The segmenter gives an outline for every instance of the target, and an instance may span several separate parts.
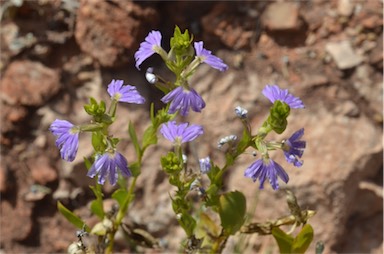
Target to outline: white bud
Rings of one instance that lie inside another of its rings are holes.
[[[146,72],[145,76],[147,81],[151,84],[155,84],[158,80],[157,76],[154,73],[153,75],[153,70],[155,70],[151,67],[149,67]]]
[[[186,164],[188,160],[188,159],[187,155],[183,154],[182,155],[182,159],[184,164]]]
[[[235,109],[235,113],[238,117],[242,119],[247,118],[247,113],[249,112],[245,109],[239,106],[238,105]]]
[[[225,144],[236,140],[237,138],[237,136],[235,135],[230,135],[228,136],[227,136],[219,140],[218,144],[218,148],[220,148]]]

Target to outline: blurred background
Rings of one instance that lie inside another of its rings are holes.
[[[112,127],[116,136],[124,138],[119,147],[130,162],[134,160],[134,151],[127,134],[128,119],[132,121],[140,134],[149,124],[149,104],[152,100],[159,109],[162,94],[144,80],[145,70],[151,65],[159,75],[172,79],[158,56],[153,56],[142,65],[141,72],[135,68],[133,55],[150,30],[160,30],[163,36],[162,45],[167,51],[175,25],[190,31],[196,41],[204,40],[204,46],[230,66],[224,74],[203,64],[189,83],[203,96],[207,105],[202,114],[193,113],[185,120],[204,125],[205,133],[190,149],[198,158],[209,156],[219,163],[223,161],[223,152],[216,145],[219,138],[231,134],[240,135],[242,128],[234,113],[235,105],[248,109],[252,128],[256,130],[267,115],[270,102],[260,94],[266,84],[276,84],[301,98],[306,106],[306,110],[291,110],[287,131],[281,136],[270,136],[282,140],[304,126],[307,145],[303,158],[305,163],[300,169],[286,163],[281,153],[271,155],[280,162],[290,176],[290,182],[274,192],[268,184],[264,190],[258,191],[259,184],[243,177],[244,171],[255,159],[251,154],[242,156],[226,176],[227,190],[243,191],[249,200],[248,207],[256,207],[255,212],[249,215],[249,221],[260,222],[289,214],[284,189],[289,188],[295,193],[302,208],[318,211],[310,221],[316,233],[309,252],[313,253],[317,242],[324,242],[324,253],[383,253],[383,0],[230,1],[202,1],[42,0],[1,0],[0,104],[1,140],[0,190],[1,194],[1,253],[65,253],[68,245],[77,240],[76,229],[57,212],[56,202],[60,201],[93,226],[98,220],[88,211],[93,195],[88,187],[92,182],[87,176],[82,157],[91,155],[90,135],[81,135],[79,153],[73,163],[62,162],[48,127],[56,118],[68,120],[77,125],[90,120],[82,108],[90,96],[108,101],[106,87],[112,79],[124,79],[127,84],[135,85],[147,101],[146,105],[120,105],[118,111],[119,119]],[[167,253],[179,251],[178,243],[184,237],[173,214],[169,198],[171,190],[164,173],[160,169],[159,158],[170,146],[160,138],[159,146],[147,152],[134,201],[125,220],[140,226],[161,241],[163,249],[156,251]],[[273,238],[251,235],[243,253],[278,253]],[[105,185],[106,208],[114,203],[108,198],[115,188]],[[225,253],[233,253],[239,237],[229,240]],[[133,251],[121,240],[116,250],[127,253]],[[143,247],[142,252],[154,252]]]

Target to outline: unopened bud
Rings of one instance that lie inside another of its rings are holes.
[[[188,160],[188,159],[187,155],[183,154],[182,155],[182,159],[184,164],[186,164]]]
[[[235,109],[235,113],[237,116],[238,117],[241,119],[243,119],[247,118],[247,113],[249,112],[245,109],[239,106],[238,105]]]
[[[203,174],[205,174],[209,172],[211,168],[210,158],[208,157],[200,159],[199,158],[200,169]]]
[[[236,140],[237,138],[237,136],[235,135],[231,135],[227,136],[219,140],[218,144],[218,148],[221,148],[224,144],[232,142]]]
[[[147,81],[151,84],[155,84],[158,80],[157,76],[154,73],[153,75],[153,70],[155,70],[151,67],[149,67],[146,72],[145,76]]]

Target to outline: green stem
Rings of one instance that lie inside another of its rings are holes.
[[[123,205],[120,207],[115,220],[113,229],[108,235],[109,242],[107,247],[105,251],[105,254],[109,254],[113,253],[114,240],[115,236],[116,233],[121,224],[124,217],[132,200],[133,200],[133,196],[136,183],[138,176],[134,176],[133,179],[128,191],[126,198],[124,201]],[[141,148],[138,154],[138,168],[139,166],[141,172],[142,159],[144,155],[144,153],[148,147],[148,146]],[[113,111],[114,106],[112,104],[109,113],[113,113],[114,109]],[[157,133],[158,126],[153,126],[155,127]]]
[[[113,253],[114,241],[115,235],[120,225],[129,206],[129,205],[133,199],[133,194],[138,176],[134,177],[132,182],[125,200],[123,205],[120,208],[117,214],[113,229],[108,235],[108,238],[109,242],[106,250],[105,251],[106,254],[110,254]]]
[[[112,117],[112,118],[115,117],[117,107],[118,101],[116,99],[112,99],[112,101],[110,107],[108,111],[108,115]]]

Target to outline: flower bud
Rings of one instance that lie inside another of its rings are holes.
[[[155,84],[158,80],[157,76],[153,73],[154,69],[153,67],[149,67],[146,72],[145,76],[147,81],[151,84]]]
[[[239,106],[238,105],[235,109],[235,113],[237,116],[238,117],[241,119],[243,119],[247,118],[247,113],[249,112],[245,109]]]
[[[209,172],[211,168],[210,159],[211,158],[207,157],[205,158],[199,159],[199,162],[201,173],[205,174]]]
[[[224,144],[232,142],[236,140],[237,138],[237,136],[235,135],[230,135],[228,136],[227,136],[223,138],[220,139],[218,143],[218,148],[221,148]]]

